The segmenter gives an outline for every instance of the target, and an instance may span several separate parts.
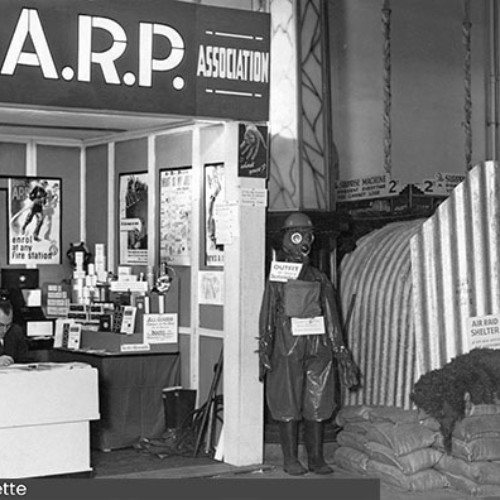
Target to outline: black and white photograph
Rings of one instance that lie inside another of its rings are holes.
[[[500,498],[500,0],[0,0],[0,380],[0,495],[30,499],[65,498],[325,500],[455,500]]]

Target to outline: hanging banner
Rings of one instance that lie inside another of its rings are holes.
[[[13,265],[24,264],[61,264],[61,180],[46,178],[10,178],[9,183],[9,264]]]
[[[1,0],[0,9],[0,103],[82,109],[214,117],[267,122],[269,111],[270,59],[270,15],[264,13],[199,5],[194,3],[164,0],[108,0],[99,2],[92,0]]]
[[[170,265],[191,265],[191,232],[192,198],[192,171],[190,167],[186,168],[162,170],[160,174],[160,257],[162,262],[166,262]]]
[[[120,248],[120,263],[127,265],[143,265],[148,263],[148,173],[141,173],[139,174],[124,174],[120,176],[119,198]]]

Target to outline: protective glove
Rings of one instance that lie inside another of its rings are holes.
[[[257,351],[259,357],[259,381],[263,383],[266,373],[272,369],[270,359],[270,346],[268,341],[263,337],[258,337],[259,347]]]
[[[266,373],[272,369],[269,357],[267,354],[264,353],[260,355],[259,360],[259,381],[262,382],[264,381]]]
[[[359,369],[353,360],[350,351],[345,346],[341,346],[334,350],[338,366],[341,384],[349,389],[354,389],[360,386],[360,373]]]

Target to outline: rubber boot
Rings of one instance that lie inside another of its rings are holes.
[[[305,474],[307,472],[298,459],[298,421],[291,421],[287,422],[279,422],[279,427],[280,439],[284,460],[284,471],[290,475],[296,476]]]
[[[304,436],[306,448],[308,456],[308,467],[309,471],[318,474],[329,474],[333,473],[333,469],[329,466],[326,463],[323,456],[323,422],[319,422],[306,420],[304,422]]]

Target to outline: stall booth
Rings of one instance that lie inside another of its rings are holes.
[[[44,316],[54,320],[54,331],[37,336],[37,325],[31,327],[33,352],[40,337],[51,337],[56,346],[37,353],[41,361],[91,364],[99,373],[99,419],[92,424],[92,445],[103,450],[131,446],[138,438],[159,436],[164,429],[161,389],[170,386],[196,390],[198,406],[206,400],[212,380],[214,366],[223,352],[223,422],[218,441],[219,457],[236,466],[263,462],[263,405],[257,358],[258,314],[264,281],[265,213],[267,200],[270,19],[267,14],[166,0],[48,1],[6,0],[1,5],[0,56],[0,197],[0,230],[8,242],[0,248],[1,269],[38,269]],[[32,214],[35,201],[29,195],[39,185],[47,192],[40,215]],[[118,313],[104,308],[110,297],[122,301]]]

